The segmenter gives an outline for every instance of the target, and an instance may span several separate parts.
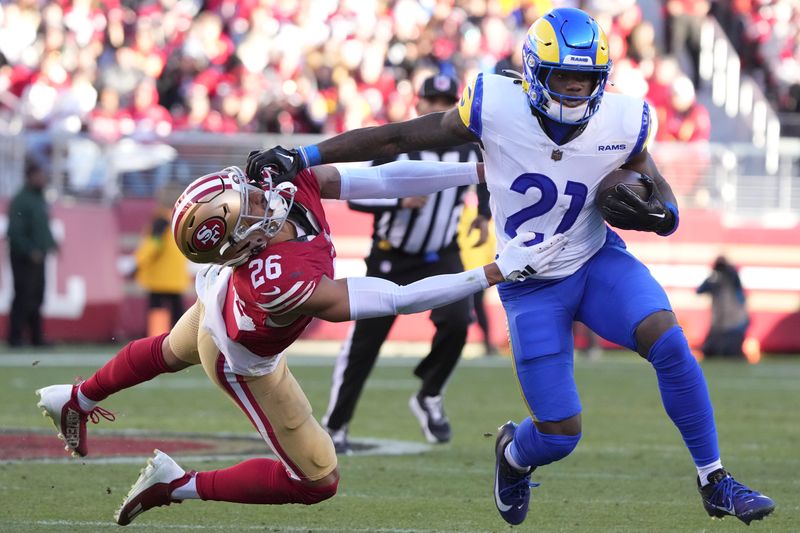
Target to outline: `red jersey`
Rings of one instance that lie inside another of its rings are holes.
[[[234,269],[229,281],[223,314],[228,337],[242,345],[254,354],[266,357],[274,356],[286,349],[300,336],[313,318],[309,316],[300,316],[292,323],[284,326],[276,325],[270,316],[288,313],[303,304],[311,295],[324,275],[333,278],[334,272],[333,262],[335,251],[330,236],[330,231],[321,202],[319,185],[311,170],[304,170],[298,174],[294,182],[297,187],[295,203],[300,205],[291,210],[296,214],[298,207],[304,208],[312,225],[320,231],[317,235],[310,234],[297,239],[269,245],[265,250]]]

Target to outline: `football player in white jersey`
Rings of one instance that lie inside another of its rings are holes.
[[[451,110],[384,126],[354,130],[313,145],[290,150],[279,147],[251,153],[247,164],[251,176],[265,166],[276,167],[280,178],[291,180],[300,169],[323,163],[370,160],[413,150],[433,149],[473,141],[481,142],[499,245],[524,231],[536,233],[530,244],[564,233],[570,242],[547,272],[519,284],[500,284],[499,293],[507,314],[516,373],[531,416],[518,425],[510,422],[501,427],[496,442],[495,503],[503,519],[515,525],[525,520],[530,496],[530,475],[535,468],[562,459],[572,452],[581,437],[581,407],[573,375],[572,322],[578,319],[606,339],[636,351],[654,367],[665,409],[679,430],[697,468],[697,485],[706,512],[713,517],[732,515],[747,523],[764,517],[774,510],[774,501],[731,478],[721,463],[712,408],[704,377],[675,318],[665,292],[642,263],[626,251],[624,242],[602,220],[618,228],[649,231],[666,236],[677,230],[679,219],[676,199],[647,151],[651,115],[647,103],[637,98],[603,93],[611,67],[607,38],[594,19],[579,9],[557,8],[540,18],[530,28],[522,50],[524,71],[517,79],[483,74],[467,86],[458,105]],[[602,213],[593,202],[599,182],[606,174],[619,167],[638,171],[651,194],[644,200],[622,185]]]

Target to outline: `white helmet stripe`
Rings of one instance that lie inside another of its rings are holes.
[[[225,190],[232,189],[232,185],[224,180],[220,180],[218,176],[214,178],[210,179],[199,184],[190,191],[188,190],[178,202],[173,212],[172,226],[175,239],[180,238],[177,234],[180,222],[188,209],[195,203],[209,193]]]

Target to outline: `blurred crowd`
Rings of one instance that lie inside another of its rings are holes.
[[[588,10],[608,32],[615,64],[612,89],[648,97],[658,110],[660,139],[689,141],[708,138],[710,126],[706,112],[694,102],[695,83],[681,72],[678,62],[656,43],[656,30],[633,0],[568,2],[540,0],[73,0],[10,0],[0,6],[0,106],[5,113],[23,114],[26,128],[87,133],[95,141],[111,144],[123,138],[152,143],[174,131],[329,133],[413,117],[415,88],[421,78],[439,70],[467,81],[481,71],[521,70],[521,42],[530,23],[554,6],[570,5]],[[765,49],[782,34],[780,83],[796,83],[799,69],[786,67],[798,55],[797,10],[789,1],[719,0],[743,25],[742,38],[756,40],[764,50],[754,68],[769,68]],[[743,19],[758,16],[752,24]]]
[[[717,0],[712,7],[712,12],[725,30],[735,49],[739,52],[743,69],[753,75],[765,89],[770,100],[777,103],[779,110],[800,113],[800,3],[796,0]]]

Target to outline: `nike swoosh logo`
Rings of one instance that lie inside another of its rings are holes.
[[[261,292],[261,295],[266,296],[272,296],[280,293],[280,288],[278,287],[273,287],[273,289],[271,291],[267,292]]]
[[[512,509],[511,505],[504,504],[501,500],[499,495],[497,477],[499,475],[496,467],[494,492],[496,505],[500,512],[506,512]]]
[[[291,162],[292,160],[292,158],[291,157],[284,154],[278,153],[277,155],[286,159]]]
[[[721,506],[713,504],[710,504],[713,508],[733,514],[735,514],[735,510],[734,510],[733,506],[729,507]]]
[[[666,214],[664,213],[649,213],[649,215],[658,218],[665,218]]]

